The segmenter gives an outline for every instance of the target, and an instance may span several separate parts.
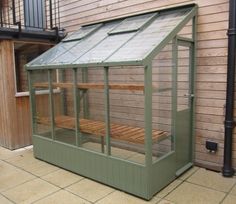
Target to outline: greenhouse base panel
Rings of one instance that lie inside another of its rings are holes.
[[[96,153],[67,144],[50,140],[43,137],[34,135],[33,137],[34,149],[34,156],[39,159],[53,164],[83,176],[90,178],[94,180],[142,198],[149,200],[158,192],[166,186],[176,178],[175,159],[176,156],[174,152],[171,153],[157,163],[153,164],[153,168],[149,170],[144,166],[138,164],[112,157],[113,156],[108,157],[103,154]],[[177,171],[178,175],[182,173],[192,166],[192,163],[188,163],[182,171]]]

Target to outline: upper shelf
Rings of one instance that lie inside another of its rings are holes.
[[[109,84],[109,89],[124,90],[130,90],[135,91],[133,90],[139,91],[143,91],[144,89],[144,85],[140,84]],[[102,83],[78,83],[77,86],[77,88],[82,89],[104,89],[104,84]],[[73,83],[52,83],[53,88],[73,88]],[[35,83],[34,86],[36,88],[48,88],[48,83]]]
[[[145,88],[143,84],[116,84],[112,83],[110,84],[109,85],[109,89],[117,90],[121,90],[138,91],[144,91],[144,87]],[[78,83],[76,87],[82,90],[93,89],[104,89],[104,83]],[[73,88],[75,84],[71,83],[65,83],[55,82],[53,83],[52,84],[52,88]],[[159,92],[168,91],[172,90],[171,87],[167,87],[163,88],[158,87],[158,85],[154,84],[152,86],[153,92]],[[36,88],[48,88],[50,84],[46,83],[35,83],[32,85]]]

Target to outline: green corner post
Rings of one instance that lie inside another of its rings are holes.
[[[80,128],[79,118],[80,116],[80,100],[79,87],[77,85],[77,75],[78,71],[77,73],[78,68],[73,68],[73,86],[74,100],[74,104],[75,120],[75,130],[76,142],[76,146],[80,146],[82,143]]]
[[[104,67],[104,92],[105,108],[105,120],[106,136],[106,151],[107,155],[109,155],[111,154],[110,139],[110,110],[109,93],[109,67]]]
[[[83,112],[84,118],[88,119],[89,117],[89,109],[88,104],[89,106],[88,97],[88,89],[84,89],[83,91],[82,89],[83,97]],[[88,69],[87,67],[83,67],[82,70],[82,81],[83,83],[87,83],[88,81]]]
[[[151,178],[152,180],[152,67],[151,63],[144,67],[145,81],[144,95],[145,99],[145,105],[144,109],[145,113],[145,159],[146,175],[148,183],[150,184],[152,183]],[[148,192],[151,192],[149,188]]]
[[[49,103],[50,111],[51,127],[51,137],[53,141],[55,138],[55,120],[54,105],[53,91],[52,78],[52,71],[54,70],[50,69],[48,71],[48,75],[49,91]]]
[[[176,142],[175,144],[176,138],[176,128],[177,110],[177,100],[178,82],[177,84],[178,76],[178,51],[177,38],[175,37],[172,41],[172,132],[171,136],[172,146],[172,150],[175,150],[176,148]]]
[[[195,158],[194,154],[195,150],[195,132],[194,128],[195,120],[195,105],[196,101],[195,90],[195,85],[196,67],[196,61],[197,41],[197,14],[193,17],[192,22],[192,37],[193,41],[192,45],[190,49],[191,49],[190,58],[191,56],[191,77],[192,81],[191,86],[191,94],[194,94],[194,98],[193,96],[191,103],[192,101],[192,108],[191,117],[192,121],[191,125],[192,135],[192,140],[191,149],[192,147],[191,154],[191,158],[193,162]]]

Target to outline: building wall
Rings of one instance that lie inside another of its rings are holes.
[[[12,146],[11,142],[12,136],[12,130],[16,129],[16,126],[11,120],[12,115],[15,114],[11,111],[15,109],[14,100],[12,97],[12,92],[14,92],[14,80],[10,76],[14,76],[11,69],[6,69],[6,67],[12,67],[13,65],[12,54],[13,48],[11,42],[12,41],[0,41],[0,91],[1,95],[0,106],[0,142],[2,146],[11,148]],[[11,82],[12,80],[12,84],[9,84],[9,78]]]
[[[194,1],[190,0],[79,0],[61,0],[60,4],[61,8],[61,26],[65,28],[69,32],[76,30],[83,24],[94,23],[103,20],[107,20],[140,13],[190,3],[197,3],[199,7],[198,22],[198,39],[196,89],[196,120],[195,129],[196,135],[195,158],[195,162],[205,166],[209,165],[214,168],[218,168],[222,166],[223,157],[224,125],[224,107],[225,101],[226,79],[227,49],[227,35],[226,35],[228,23],[228,0],[217,0],[213,1],[199,0]],[[216,154],[209,154],[205,148],[205,140],[211,140],[219,143],[219,149]],[[233,164],[236,168],[236,140],[234,140],[233,149]],[[236,138],[235,133],[233,138]]]

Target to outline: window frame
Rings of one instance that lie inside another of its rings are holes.
[[[17,91],[17,73],[16,69],[15,52],[15,44],[18,43],[30,44],[47,45],[56,45],[54,44],[49,43],[35,42],[31,42],[17,41],[13,41],[12,46],[13,46],[12,50],[13,50],[12,58],[13,62],[14,79],[15,95],[16,98],[21,97],[29,97],[30,94],[29,91]],[[34,93],[37,95],[40,95],[49,94],[49,90],[38,90]],[[53,92],[55,93],[59,93],[62,91],[58,88],[54,89],[53,88]],[[59,82],[59,73],[57,69],[56,72],[56,81]],[[25,72],[27,71],[25,70],[24,70]]]

